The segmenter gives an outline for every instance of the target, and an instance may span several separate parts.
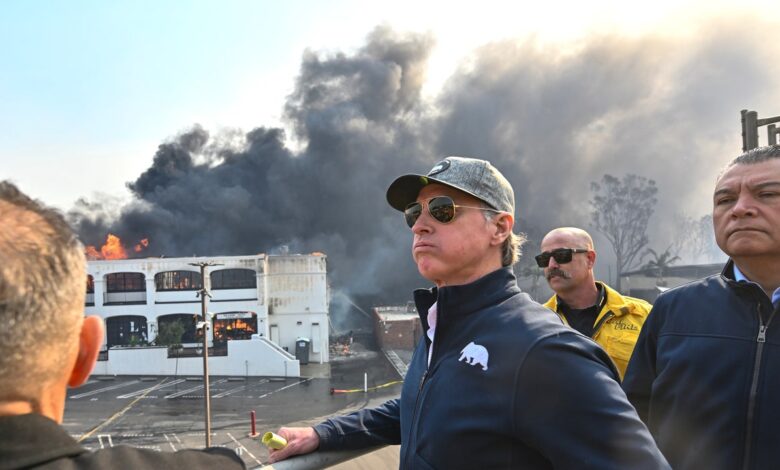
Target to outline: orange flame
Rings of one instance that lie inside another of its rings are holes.
[[[138,243],[134,246],[134,251],[137,253],[141,252],[144,248],[148,247],[149,243],[148,238],[144,238]]]
[[[88,259],[93,260],[106,260],[127,259],[127,251],[122,243],[121,239],[116,235],[109,233],[107,236],[105,244],[98,249],[94,246],[90,245],[86,247],[85,252]],[[148,246],[149,243],[148,238],[144,238],[134,246],[134,251],[137,253],[141,251]]]

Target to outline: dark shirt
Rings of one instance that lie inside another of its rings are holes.
[[[190,470],[209,469],[246,469],[243,462],[232,450],[214,447],[201,450],[188,449],[175,452],[162,452],[125,446],[119,446],[92,452],[82,447],[62,428],[55,422],[39,414],[26,414],[13,416],[0,416],[0,470],[13,470],[27,468],[52,469],[152,469],[158,468]]]
[[[606,302],[606,296],[603,287],[597,283],[598,294],[596,303],[592,306],[582,309],[572,309],[558,296],[559,312],[564,316],[571,327],[577,331],[589,337],[593,336],[595,323],[599,313]]]

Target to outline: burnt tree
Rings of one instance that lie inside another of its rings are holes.
[[[647,230],[648,222],[654,211],[657,189],[655,181],[633,174],[627,174],[621,179],[606,173],[599,183],[591,182],[592,197],[591,201],[593,226],[606,237],[612,246],[616,256],[616,266],[617,276],[615,288],[620,291],[622,273],[629,270],[634,266],[637,256],[648,243]]]

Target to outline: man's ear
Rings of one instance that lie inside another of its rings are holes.
[[[77,387],[83,384],[89,376],[96,362],[98,354],[104,338],[104,326],[102,318],[95,316],[89,316],[84,319],[80,334],[80,341],[78,355],[69,379],[67,384],[71,387]]]
[[[593,250],[589,250],[586,255],[589,262],[589,268],[593,268],[595,264],[596,260],[596,252]]]
[[[506,213],[501,213],[493,220],[496,228],[491,241],[491,245],[501,245],[510,235],[512,231],[514,223],[513,215]]]

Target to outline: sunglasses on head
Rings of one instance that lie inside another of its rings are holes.
[[[449,223],[453,221],[456,214],[456,208],[485,210],[498,213],[503,212],[491,208],[460,205],[455,204],[453,199],[447,196],[436,196],[427,201],[428,212],[435,220],[443,224]],[[404,215],[407,225],[412,228],[422,213],[423,207],[423,203],[419,202],[412,202],[404,209]]]
[[[535,256],[538,267],[545,268],[548,266],[550,258],[552,258],[559,264],[565,264],[572,261],[573,254],[580,253],[586,253],[590,250],[586,249],[559,248],[551,251],[543,252]]]

